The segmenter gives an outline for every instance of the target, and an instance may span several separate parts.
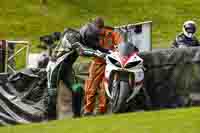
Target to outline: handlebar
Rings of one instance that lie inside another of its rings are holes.
[[[84,46],[80,43],[78,42],[77,42],[73,44],[72,47],[73,48],[77,49],[78,47],[80,54],[80,55],[85,56],[95,57],[104,58],[105,60],[105,58],[107,54],[108,53],[104,53],[98,50],[91,49]]]

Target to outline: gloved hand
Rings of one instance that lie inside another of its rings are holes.
[[[76,83],[72,85],[72,91],[76,93],[80,93],[84,90],[83,89],[80,83]]]
[[[96,51],[95,55],[98,57],[103,58],[105,58],[106,54],[99,51]]]
[[[110,54],[114,51],[110,50],[109,49],[108,54]]]

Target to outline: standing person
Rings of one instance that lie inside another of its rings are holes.
[[[81,92],[82,88],[81,88],[80,84],[76,83],[74,79],[73,69],[72,67],[79,55],[79,50],[73,45],[77,42],[80,42],[81,37],[80,36],[79,31],[72,29],[66,29],[61,38],[60,43],[54,50],[53,53],[52,58],[49,62],[47,67],[48,87],[48,101],[47,110],[48,116],[50,119],[63,118],[68,115],[72,115],[74,117],[80,117],[81,105],[81,97],[82,99]]]
[[[200,44],[198,40],[195,35],[197,28],[196,23],[193,21],[186,21],[185,23],[184,21],[183,28],[183,32],[178,35],[174,41],[173,40],[172,47],[174,48],[189,47],[200,46]]]
[[[84,115],[86,116],[93,115],[93,113],[95,105],[95,96],[98,90],[98,113],[103,115],[106,111],[106,99],[105,89],[103,84],[105,67],[105,61],[99,57],[95,57],[91,63],[89,70],[89,77],[85,82],[85,88],[84,86],[85,94],[85,100]],[[93,22],[87,25],[86,25],[80,30],[81,36],[85,38],[83,44],[87,45],[87,46],[99,51],[107,53],[115,48],[115,45],[119,44],[122,40],[122,39],[118,32],[114,32],[112,28],[104,27],[104,21],[101,17],[97,17]],[[91,34],[92,29],[96,34]]]

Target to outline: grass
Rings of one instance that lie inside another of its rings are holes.
[[[39,40],[39,36],[50,33],[54,31],[62,31],[66,27],[74,27],[79,28],[83,24],[87,22],[91,18],[99,15],[105,17],[107,25],[111,25],[112,26],[138,22],[142,21],[153,20],[153,48],[162,48],[170,46],[170,41],[174,39],[176,34],[181,31],[182,23],[186,20],[192,19],[193,20],[200,24],[200,15],[199,17],[200,7],[199,9],[200,1],[198,0],[183,1],[181,0],[166,0],[168,1],[159,0],[101,0],[47,0],[48,2],[46,6],[41,5],[40,0],[1,0],[0,5],[0,18],[1,16],[0,27],[1,27],[0,34],[1,38],[5,39],[30,40],[32,43],[32,50],[36,52],[39,50],[35,47]]]
[[[105,116],[99,117],[95,117],[79,119],[68,119],[64,120],[45,123],[25,125],[21,125],[13,127],[4,127],[0,128],[0,133],[80,133],[134,133],[132,132],[139,133],[195,133],[200,133],[200,127],[199,125],[200,121],[200,108],[192,108],[188,109],[184,109],[170,110],[151,112],[145,112],[133,113],[118,115]]]
[[[187,20],[191,19],[195,21],[200,25],[200,15],[199,17],[200,7],[199,9],[200,1],[198,0],[192,0],[188,1],[178,0],[114,0],[47,0],[47,5],[42,5],[40,0],[0,0],[0,28],[1,26],[0,35],[0,39],[15,40],[27,40],[31,42],[31,52],[38,52],[42,50],[37,47],[39,40],[39,36],[51,33],[55,31],[63,31],[67,27],[79,28],[82,25],[88,22],[92,18],[96,16],[102,16],[106,19],[106,24],[110,26],[115,26],[144,21],[148,21],[149,20],[153,21],[153,33],[152,31],[153,48],[166,48],[171,46],[171,42],[175,37],[182,29],[182,23]],[[19,62],[20,66],[22,66]]]

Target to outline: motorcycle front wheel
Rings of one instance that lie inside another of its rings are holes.
[[[129,96],[130,92],[129,83],[125,81],[119,81],[118,80],[119,84],[117,84],[114,86],[112,86],[112,96],[113,96],[111,108],[113,113],[122,113],[126,111],[127,105],[126,101],[128,96]]]

